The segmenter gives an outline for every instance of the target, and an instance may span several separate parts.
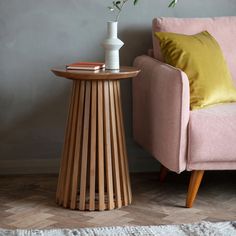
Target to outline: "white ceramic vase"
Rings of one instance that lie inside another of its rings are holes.
[[[105,68],[111,70],[117,70],[120,68],[119,55],[119,51],[120,49],[124,44],[121,40],[117,38],[117,34],[118,22],[113,21],[109,21],[108,23],[107,21],[107,39],[104,40],[102,44],[105,50]]]

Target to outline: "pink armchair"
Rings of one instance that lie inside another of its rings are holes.
[[[164,167],[161,172],[166,169],[179,173],[186,170],[192,171],[189,186],[186,203],[186,207],[192,207],[205,170],[228,170],[236,169],[236,103],[216,105],[212,107],[198,110],[190,111],[189,108],[190,97],[189,92],[189,82],[186,74],[180,70],[164,63],[161,54],[159,45],[157,39],[153,37],[153,51],[154,57],[146,56],[140,56],[135,59],[134,65],[142,71],[133,81],[133,127],[134,137],[137,142],[154,156]],[[224,55],[229,67],[233,78],[236,84],[236,47],[234,38],[236,38],[236,17],[220,17],[216,18],[187,19],[173,18],[158,18],[153,20],[153,32],[162,31],[189,34],[194,34],[206,30],[214,36],[222,48]]]

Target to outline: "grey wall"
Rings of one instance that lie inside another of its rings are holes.
[[[103,60],[103,49],[99,46],[106,33],[106,22],[112,18],[106,7],[110,0],[0,0],[0,174],[9,173],[22,173],[53,172],[57,171],[63,139],[71,82],[61,78],[55,78],[49,68],[78,60]],[[126,43],[121,52],[121,64],[130,66],[135,56],[145,53],[147,49],[151,47],[151,20],[156,16],[198,17],[232,15],[236,14],[236,0],[179,0],[178,6],[174,9],[167,9],[168,0],[140,0],[140,4],[135,7],[129,6],[121,17],[119,25],[119,37]],[[124,81],[122,85],[122,91],[129,159],[131,171],[157,170],[159,164],[133,142],[132,135],[132,106],[131,81]]]

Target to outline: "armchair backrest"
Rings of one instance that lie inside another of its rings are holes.
[[[222,50],[227,63],[235,83],[236,85],[236,46],[235,42],[236,38],[236,15],[231,17],[226,17],[204,18],[157,18],[153,19],[152,30],[153,28],[153,41],[154,57],[159,60],[163,61],[163,57],[162,57],[158,40],[154,35],[154,32],[168,32],[179,33],[189,35],[195,34],[200,32],[206,30],[216,39],[220,46]]]

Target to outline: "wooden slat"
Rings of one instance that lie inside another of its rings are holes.
[[[105,147],[106,171],[106,176],[108,200],[108,209],[112,209],[114,208],[113,185],[112,164],[111,155],[111,150],[110,123],[110,118],[109,99],[109,88],[108,81],[105,81],[104,84],[104,125],[105,143]]]
[[[88,147],[89,130],[90,110],[90,101],[91,87],[91,83],[90,81],[86,81],[86,85],[85,104],[84,112],[83,131],[82,149],[82,153],[81,172],[80,190],[80,194],[79,209],[81,210],[85,210],[86,192],[86,185],[87,171],[88,151]]]
[[[81,157],[81,151],[82,137],[83,117],[84,109],[85,89],[85,83],[83,80],[81,83],[79,95],[78,114],[77,126],[76,131],[76,138],[75,136],[76,142],[75,147],[74,160],[72,176],[72,180],[71,197],[70,207],[71,209],[75,209],[77,205],[77,200],[78,184],[80,171]]]
[[[120,94],[120,88],[119,81],[76,81],[74,84],[65,138],[65,145],[63,150],[63,154],[57,192],[57,202],[67,208],[76,209],[77,205],[78,184],[79,182],[79,210],[86,210],[84,209],[93,210],[98,209],[100,210],[118,208],[131,202],[131,192],[128,167],[124,128]],[[98,207],[96,204],[96,163],[98,163],[98,186],[99,196]],[[89,193],[89,205],[86,204],[86,188],[88,184],[90,188]],[[107,197],[107,204],[105,204],[105,194]],[[87,175],[89,178],[89,183],[87,183]],[[89,166],[89,176],[87,174]]]
[[[58,204],[62,204],[63,198],[64,188],[66,171],[67,163],[69,161],[67,161],[69,146],[69,138],[71,130],[73,106],[73,100],[75,92],[75,86],[76,82],[74,82],[72,88],[72,92],[70,100],[69,109],[69,113],[67,118],[65,134],[63,149],[63,152],[61,158],[60,169],[58,181],[57,191],[56,196],[57,202]]]
[[[70,195],[71,191],[70,191],[72,179],[72,171],[74,159],[75,143],[75,139],[77,123],[78,109],[79,92],[79,88],[80,84],[76,82],[75,93],[73,97],[73,111],[72,115],[71,128],[69,144],[68,162],[67,166],[66,175],[65,185],[64,194],[63,206],[67,208],[69,205],[70,199]]]
[[[90,202],[89,206],[89,210],[95,210],[95,186],[96,166],[96,153],[97,155],[96,148],[96,144],[97,136],[96,138],[97,132],[97,82],[93,80],[92,85],[91,105],[91,132],[90,143],[91,141],[90,148],[90,197],[89,202]]]
[[[122,200],[124,205],[128,205],[128,194],[127,181],[125,163],[124,148],[122,136],[124,135],[122,132],[121,125],[121,121],[122,117],[120,115],[120,96],[118,96],[118,91],[117,82],[115,82],[114,85],[115,103],[116,114],[117,124],[118,142],[118,149],[120,165],[121,183],[122,196]]]
[[[104,200],[105,202],[104,195],[104,188],[105,190],[104,181],[104,133],[103,120],[104,114],[103,109],[103,82],[99,81],[98,82],[98,127],[98,137],[97,135],[98,141],[98,181],[99,199],[98,208],[99,210],[103,210],[105,209]]]
[[[121,82],[117,81],[117,90],[119,105],[120,116],[121,124],[122,139],[123,143],[124,158],[125,168],[126,169],[125,174],[126,172],[127,186],[129,199],[128,203],[130,204],[132,200],[132,195],[130,183],[129,171],[128,164],[127,154],[126,145],[125,134],[123,118],[123,114],[121,101],[120,90],[120,83]]]
[[[120,177],[119,158],[118,154],[117,135],[116,116],[115,104],[114,97],[114,84],[116,84],[112,81],[109,82],[110,100],[110,105],[111,125],[111,134],[112,140],[111,144],[112,150],[112,158],[113,170],[113,174],[115,189],[116,198],[115,201],[116,207],[120,208],[122,205],[121,198]]]

